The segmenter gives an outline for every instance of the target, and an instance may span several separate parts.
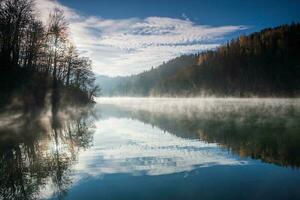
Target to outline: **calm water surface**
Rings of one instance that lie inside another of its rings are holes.
[[[48,111],[37,116],[4,113],[0,115],[0,199],[146,199],[275,199],[300,199],[300,100],[296,99],[206,99],[100,98],[94,108],[85,111],[65,109],[56,120]]]

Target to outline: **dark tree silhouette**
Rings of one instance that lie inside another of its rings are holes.
[[[70,41],[68,37],[68,24],[65,18],[63,10],[56,8],[49,15],[48,23],[45,25],[38,19],[33,10],[35,1],[31,0],[2,0],[0,4],[0,67],[1,71],[0,78],[0,91],[1,97],[0,104],[7,104],[12,102],[13,98],[18,98],[23,100],[25,104],[39,104],[36,102],[42,102],[48,93],[52,93],[52,102],[59,102],[62,98],[70,100],[76,99],[80,102],[90,102],[97,93],[100,87],[94,84],[95,77],[91,67],[91,62],[89,58],[79,56],[75,47]]]

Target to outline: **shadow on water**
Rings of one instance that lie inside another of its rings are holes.
[[[81,149],[85,149],[90,146],[93,136],[93,120],[90,116],[91,108],[61,108],[59,102],[59,91],[54,88],[52,97],[51,108],[42,110],[32,109],[37,112],[18,112],[6,114],[1,114],[0,125],[0,199],[37,199],[41,198],[41,190],[46,193],[51,191],[58,199],[62,199],[67,193],[68,188],[72,182],[69,175],[70,172],[69,167],[76,161],[78,153]]]

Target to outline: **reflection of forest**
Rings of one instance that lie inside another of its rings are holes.
[[[128,117],[139,120],[145,123],[150,124],[180,137],[189,138],[198,138],[205,141],[218,143],[223,147],[234,153],[236,153],[243,157],[246,156],[257,159],[261,159],[265,162],[277,164],[281,166],[300,167],[300,107],[295,105],[286,106],[282,105],[276,106],[260,105],[262,106],[240,106],[233,109],[228,109],[223,112],[219,109],[208,109],[202,112],[198,112],[195,108],[192,113],[153,112],[147,109],[143,110],[135,109],[134,111],[127,108],[114,106],[106,107],[100,107],[102,116]]]
[[[40,192],[44,190],[51,190],[59,198],[63,198],[71,182],[69,174],[69,169],[71,164],[76,161],[77,154],[80,149],[89,147],[91,143],[93,135],[93,131],[92,127],[93,123],[88,111],[76,110],[68,111],[64,112],[59,112],[55,114],[47,114],[50,112],[39,112],[38,117],[31,114],[14,115],[17,117],[10,117],[6,116],[7,121],[5,123],[1,118],[0,122],[5,124],[0,126],[0,175],[0,199],[35,199],[40,197]]]

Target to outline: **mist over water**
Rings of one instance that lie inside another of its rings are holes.
[[[137,98],[133,97],[107,98],[104,97],[95,99],[97,103],[103,105],[112,105],[136,111],[148,111],[152,113],[166,113],[179,116],[194,117],[208,115],[212,114],[221,116],[225,113],[237,113],[236,120],[238,120],[238,116],[243,117],[241,116],[249,114],[248,112],[262,115],[266,117],[286,114],[293,111],[299,111],[300,107],[300,99],[295,98],[295,99],[284,98],[280,99],[274,98],[235,98]]]
[[[226,193],[233,198],[253,199],[251,195],[258,190],[257,181],[265,199],[280,199],[299,196],[298,186],[300,182],[300,99],[248,99],[226,98],[98,98],[94,108],[61,108],[55,116],[45,111],[37,115],[2,113],[0,119],[0,158],[5,165],[1,165],[1,173],[7,175],[1,177],[1,186],[0,195],[15,197],[25,196],[20,188],[26,188],[27,199],[96,199],[100,198],[113,199],[163,199],[170,196],[174,199],[195,199],[204,197],[208,199],[220,198]],[[12,174],[17,174],[19,178],[10,179]],[[12,180],[15,189],[8,189]],[[30,187],[35,189],[29,191]]]
[[[300,200],[300,25],[296,0],[276,2],[270,1],[241,1],[229,0],[224,4],[220,1],[183,0],[173,1],[87,1],[39,0],[0,0],[0,200],[199,200]]]

